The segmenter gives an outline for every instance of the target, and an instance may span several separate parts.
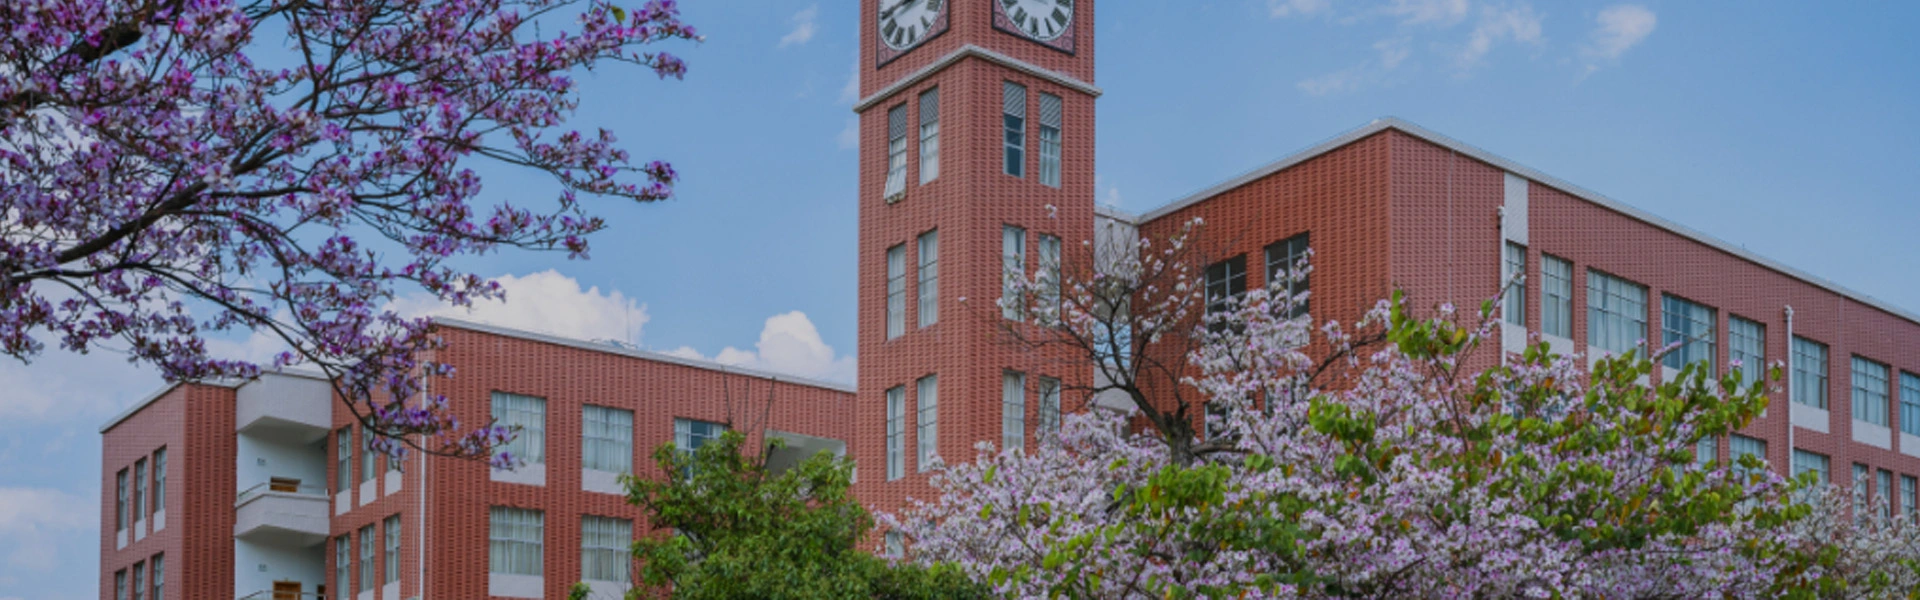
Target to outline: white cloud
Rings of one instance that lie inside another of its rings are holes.
[[[856,365],[855,357],[838,355],[835,350],[824,342],[815,326],[802,311],[794,311],[768,317],[753,351],[728,346],[710,359],[723,364],[773,371],[811,378],[850,383],[854,380]],[[684,346],[666,353],[687,358],[706,358],[693,348]]]
[[[1451,25],[1459,22],[1468,15],[1470,6],[1469,0],[1394,0],[1380,12],[1400,19],[1401,23],[1406,25],[1429,23],[1441,25]]]
[[[839,148],[850,150],[858,149],[859,143],[859,124],[857,118],[848,117],[843,128],[836,136],[836,142]]]
[[[1463,70],[1477,66],[1496,44],[1505,41],[1532,44],[1542,43],[1542,16],[1525,3],[1509,7],[1483,7],[1481,17],[1469,36],[1468,42],[1456,58],[1457,64]]]
[[[814,4],[798,12],[791,19],[794,28],[779,40],[779,47],[783,48],[794,45],[803,45],[812,39],[817,30],[818,5]]]
[[[1372,46],[1379,54],[1380,62],[1383,69],[1390,70],[1395,69],[1411,55],[1411,37],[1400,37],[1380,40]]]
[[[1353,91],[1359,89],[1366,79],[1366,73],[1364,65],[1360,65],[1298,82],[1297,87],[1309,95],[1322,96]]]
[[[647,307],[616,290],[604,293],[597,287],[582,288],[577,280],[551,269],[522,276],[506,275],[494,278],[506,292],[505,301],[478,301],[470,308],[453,307],[423,292],[395,301],[391,309],[404,316],[431,316],[455,318],[585,340],[610,339],[639,344],[644,326],[650,319]]]
[[[95,512],[82,508],[97,505],[97,501],[75,494],[50,488],[0,487],[0,536],[10,537],[83,529],[94,525]]]
[[[1640,5],[1622,4],[1608,7],[1599,12],[1596,18],[1597,28],[1592,32],[1589,44],[1582,53],[1594,62],[1588,64],[1588,72],[1598,68],[1597,61],[1615,61],[1626,52],[1646,39],[1657,27],[1657,16],[1650,10]]]
[[[848,77],[840,91],[839,103],[851,106],[860,99],[860,77],[859,58],[856,54]]]
[[[1267,0],[1271,16],[1275,18],[1285,18],[1293,16],[1307,17],[1331,12],[1331,0]]]
[[[6,390],[4,400],[0,400],[0,421],[16,425],[27,423],[50,423],[73,420],[89,422],[101,421],[163,384],[156,371],[128,363],[124,354],[103,350],[84,355],[72,353],[56,347],[49,347],[29,364],[10,358],[0,358],[0,389]]]

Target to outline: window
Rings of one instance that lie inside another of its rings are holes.
[[[632,473],[633,439],[633,411],[592,405],[583,405],[583,468],[610,473]]]
[[[497,425],[512,428],[516,433],[513,439],[500,446],[499,450],[528,464],[544,464],[546,400],[538,397],[502,392],[492,392],[492,413]]]
[[[1588,278],[1589,332],[1589,344],[1609,352],[1624,353],[1634,349],[1636,345],[1646,340],[1646,314],[1647,294],[1646,287],[1590,269]]]
[[[939,276],[938,259],[939,253],[938,230],[921,234],[918,239],[918,326],[925,327],[938,323],[938,282]]]
[[[1893,480],[1891,471],[1882,469],[1877,471],[1874,492],[1874,496],[1879,512],[1883,518],[1892,516],[1891,510],[1893,498]]]
[[[1916,477],[1902,475],[1901,480],[1901,500],[1903,507],[1902,512],[1910,519],[1920,519],[1920,497],[1916,495],[1920,490],[1920,480],[1916,480]]]
[[[1526,289],[1525,285],[1526,267],[1526,247],[1512,242],[1507,242],[1504,247],[1503,278],[1502,286],[1511,285],[1503,299],[1503,318],[1508,323],[1524,327],[1525,323]]]
[[[1741,465],[1742,457],[1751,456],[1763,463],[1766,463],[1766,441],[1756,438],[1735,434],[1730,436],[1731,461],[1735,473],[1744,475],[1763,472],[1765,468],[1757,469],[1751,469]]]
[[[924,184],[935,180],[939,175],[939,107],[938,88],[923,92],[919,97],[920,111],[920,183]]]
[[[360,529],[359,534],[360,539],[359,590],[363,592],[371,591],[375,585],[375,551],[376,545],[375,526],[370,524]]]
[[[155,554],[150,561],[151,592],[149,597],[153,600],[165,600],[164,592],[165,566],[163,554]]]
[[[1059,429],[1061,420],[1060,389],[1061,385],[1058,379],[1046,377],[1040,377],[1037,382],[1039,402],[1038,421],[1038,430],[1044,432],[1053,432]]]
[[[1868,487],[1868,467],[1862,464],[1854,463],[1852,471],[1852,482],[1853,514],[1857,523],[1867,518],[1867,506],[1870,496],[1870,491]]]
[[[1232,407],[1224,401],[1214,400],[1204,403],[1201,427],[1201,437],[1205,440],[1214,440],[1227,434],[1230,428],[1229,421],[1232,417]]]
[[[360,429],[361,443],[361,450],[360,481],[371,481],[376,474],[376,453],[373,446],[375,434],[363,425]]]
[[[1542,266],[1542,333],[1568,339],[1572,339],[1572,265],[1570,261],[1556,257],[1543,255]]]
[[[1697,465],[1704,469],[1719,460],[1718,451],[1717,440],[1712,436],[1705,436],[1696,443],[1696,453]]]
[[[1039,244],[1038,249],[1039,272],[1045,280],[1037,303],[1053,313],[1052,319],[1056,321],[1060,319],[1059,311],[1061,299],[1062,280],[1061,257],[1062,248],[1060,237],[1041,233],[1038,237]]]
[[[114,596],[115,600],[126,600],[127,596],[127,572],[123,570],[115,572],[115,594]]]
[[[1888,367],[1855,355],[1852,359],[1851,392],[1853,419],[1884,427],[1889,425]]]
[[[132,471],[133,483],[132,499],[130,512],[132,520],[137,521],[142,520],[145,516],[145,498],[147,494],[147,485],[146,458],[137,459]]]
[[[905,192],[907,160],[907,142],[908,122],[907,105],[903,103],[888,110],[888,168],[883,197],[890,202]]]
[[[1002,450],[1017,450],[1023,447],[1025,436],[1025,398],[1024,394],[1025,374],[1017,372],[1009,371],[1003,373],[1002,440]]]
[[[352,459],[353,454],[352,437],[352,427],[348,426],[336,431],[337,463],[336,493],[349,493],[352,489],[353,478]]]
[[[1211,313],[1229,310],[1236,299],[1245,292],[1246,281],[1245,256],[1236,257],[1215,263],[1207,268],[1205,275],[1205,298],[1207,305],[1207,312]]]
[[[1023,301],[1019,294],[1019,284],[1024,278],[1026,232],[1023,228],[1007,225],[1003,229],[1003,317],[1012,320],[1024,320]]]
[[[1025,124],[1026,106],[1026,88],[1010,82],[1006,82],[1003,89],[1004,95],[1004,113],[1003,117],[1004,133],[1004,149],[1003,172],[1014,177],[1024,177]]]
[[[1901,431],[1911,435],[1920,436],[1920,377],[1910,373],[1902,372],[1900,382],[1900,415]]]
[[[1815,481],[1822,484],[1831,483],[1829,466],[1830,462],[1827,456],[1795,448],[1793,456],[1793,474],[1796,479],[1804,473],[1812,472],[1816,474]],[[1818,489],[1813,492],[1818,494]]]
[[[154,455],[153,478],[153,489],[151,505],[150,509],[154,512],[164,511],[166,502],[167,450],[163,447],[156,451]]]
[[[899,479],[904,476],[904,386],[897,386],[886,391],[886,434],[887,480],[890,481]]]
[[[401,518],[398,514],[387,518],[384,523],[385,539],[385,552],[383,564],[384,575],[383,582],[388,584],[400,581],[400,549],[402,530]]]
[[[121,469],[116,476],[116,531],[127,530],[129,517],[128,511],[129,497],[128,469]]]
[[[889,531],[884,534],[884,556],[892,558],[904,557],[904,534],[899,531]]]
[[[905,265],[906,261],[904,244],[889,247],[886,252],[887,276],[886,283],[887,294],[886,309],[887,313],[886,330],[887,339],[891,340],[904,334],[906,321],[904,312],[905,294]]]
[[[1739,372],[1741,384],[1751,385],[1763,379],[1766,367],[1764,345],[1765,333],[1764,326],[1757,322],[1735,316],[1729,316],[1729,370]]]
[[[143,600],[144,596],[145,580],[145,566],[143,562],[135,562],[132,567],[132,576],[130,589],[132,600]]]
[[[335,567],[336,578],[335,589],[340,591],[344,595],[345,590],[351,590],[351,534],[344,534],[336,538]]]
[[[491,507],[490,512],[489,535],[489,573],[495,573],[539,576],[543,574],[543,513],[539,511],[507,507]]]
[[[1793,378],[1790,395],[1793,402],[1825,410],[1828,406],[1827,380],[1828,376],[1827,347],[1823,344],[1795,336],[1792,340],[1792,358]]]
[[[1294,306],[1286,317],[1295,318],[1307,315],[1309,298],[1305,297],[1308,291],[1308,274],[1303,267],[1309,256],[1309,235],[1304,233],[1277,242],[1265,248],[1266,275],[1271,289],[1279,282],[1288,281],[1285,290],[1292,298]]]
[[[629,562],[632,539],[632,520],[594,516],[584,516],[582,526],[582,576],[582,580],[630,583],[630,571]]]
[[[726,430],[726,426],[718,423],[688,419],[676,418],[674,422],[675,444],[676,448],[690,459],[699,448],[709,443],[718,441]],[[693,473],[690,465],[688,470],[682,474],[684,478],[691,479]]]
[[[1663,295],[1662,345],[1679,345],[1663,356],[1662,361],[1665,366],[1678,369],[1694,363],[1704,363],[1708,374],[1714,374],[1716,313],[1712,308],[1670,295]]]
[[[921,472],[927,471],[938,458],[938,384],[937,375],[928,375],[916,381],[916,397],[918,418],[917,425],[917,441],[918,445],[917,470]]]
[[[1039,97],[1039,183],[1058,188],[1061,184],[1061,164],[1062,146],[1061,141],[1062,102],[1060,97],[1043,93]]]

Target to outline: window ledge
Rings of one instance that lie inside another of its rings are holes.
[[[1791,407],[1791,419],[1794,426],[1822,433],[1830,433],[1830,416],[1827,410],[1804,404],[1790,401]]]
[[[626,492],[619,482],[621,474],[593,469],[582,469],[582,490],[591,492],[624,496]]]
[[[499,469],[490,469],[490,477],[491,481],[524,485],[545,486],[547,481],[545,464],[527,464],[513,470]]]

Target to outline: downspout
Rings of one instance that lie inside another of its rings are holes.
[[[1787,407],[1786,424],[1787,429],[1786,442],[1787,447],[1786,476],[1791,478],[1793,469],[1792,462],[1795,450],[1792,395],[1793,391],[1793,369],[1791,363],[1793,359],[1794,319],[1794,308],[1790,305],[1785,305],[1784,309],[1788,342],[1787,350],[1786,373],[1786,381],[1789,394],[1789,402]]]
[[[415,545],[417,549],[416,574],[416,583],[419,593],[415,598],[424,598],[431,597],[426,593],[427,581],[424,576],[424,567],[426,563],[427,521],[426,501],[428,496],[426,487],[431,480],[428,476],[429,460],[426,452],[416,452],[420,457],[418,483],[416,492],[418,501],[415,521],[418,529]],[[422,407],[429,405],[430,391],[432,376],[423,377]]]

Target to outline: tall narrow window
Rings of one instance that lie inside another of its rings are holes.
[[[1900,415],[1901,431],[1909,435],[1920,436],[1920,376],[1902,371],[1900,381]]]
[[[1902,513],[1910,519],[1920,519],[1920,488],[1920,481],[1914,476],[1903,476],[1901,478],[1901,501],[1903,506]]]
[[[397,514],[387,518],[384,523],[385,541],[383,568],[383,583],[391,584],[400,580],[400,561],[401,553],[400,548],[402,531],[401,517]]]
[[[917,422],[917,471],[926,472],[938,458],[938,382],[937,375],[928,375],[917,380],[916,384]]]
[[[1503,318],[1508,323],[1524,327],[1525,323],[1526,292],[1525,277],[1527,272],[1526,265],[1526,247],[1512,242],[1507,242],[1504,247],[1503,276],[1503,285],[1510,285],[1503,298]]]
[[[924,184],[935,180],[939,175],[940,168],[939,117],[939,97],[937,88],[922,93],[919,98],[920,116],[919,124],[920,128],[920,183]]]
[[[1566,339],[1572,339],[1572,265],[1570,261],[1556,257],[1543,255],[1542,268],[1542,333]]]
[[[1017,450],[1023,447],[1025,436],[1025,398],[1024,391],[1025,377],[1023,373],[1008,371],[1003,374],[1002,437],[1002,450]]]
[[[351,493],[353,481],[353,458],[352,426],[342,428],[335,433],[337,453],[336,493]]]
[[[376,468],[376,453],[373,448],[374,432],[363,425],[359,430],[361,443],[360,452],[361,452],[360,481],[368,481],[373,479],[377,473]]]
[[[1233,304],[1246,290],[1246,269],[1245,256],[1237,256],[1230,259],[1218,262],[1208,267],[1205,273],[1205,298],[1208,313],[1230,310]]]
[[[1590,269],[1588,278],[1589,332],[1589,344],[1607,352],[1624,353],[1635,349],[1636,345],[1647,340],[1646,319],[1647,292],[1646,287]]]
[[[904,413],[905,391],[903,386],[897,386],[886,391],[886,435],[887,479],[890,481],[899,479],[904,476]]]
[[[129,475],[127,469],[121,469],[116,476],[116,531],[123,531],[128,528],[129,516],[128,509],[130,492],[129,487]]]
[[[1743,458],[1751,456],[1763,464],[1767,462],[1766,447],[1766,442],[1760,439],[1737,434],[1732,434],[1730,438],[1731,462],[1735,473],[1745,475],[1755,474],[1764,471],[1764,467],[1753,469],[1748,468],[1743,465]]]
[[[1289,318],[1298,318],[1308,314],[1309,298],[1309,275],[1304,263],[1309,257],[1309,234],[1303,233],[1282,240],[1265,247],[1266,274],[1269,289],[1284,290],[1293,304],[1285,316]]]
[[[143,600],[144,596],[145,580],[145,566],[143,562],[136,562],[132,567],[132,575],[130,587],[132,600]]]
[[[908,116],[907,105],[903,103],[888,110],[888,168],[883,197],[891,202],[905,192],[906,185]]]
[[[1003,90],[1003,105],[1004,145],[1003,172],[1014,177],[1024,177],[1026,102],[1027,91],[1025,87],[1006,81]]]
[[[1025,277],[1026,247],[1026,232],[1023,228],[1007,225],[1003,229],[1003,318],[1014,320],[1024,320],[1024,300],[1019,293],[1020,283]]]
[[[1038,431],[1047,432],[1053,432],[1059,430],[1061,419],[1061,407],[1060,400],[1061,385],[1058,379],[1047,377],[1038,377],[1037,386],[1039,404],[1038,409]]]
[[[902,244],[889,247],[886,252],[887,276],[886,327],[887,339],[893,339],[905,334],[905,274],[906,266],[905,246]]]
[[[938,290],[939,274],[939,243],[938,230],[923,233],[918,238],[918,326],[925,327],[937,323],[939,318]]]
[[[1790,395],[1793,402],[1825,410],[1828,406],[1828,351],[1826,345],[1796,336],[1792,340],[1792,358],[1793,378]]]
[[[1061,182],[1062,133],[1062,102],[1060,97],[1043,93],[1039,97],[1039,168],[1038,175],[1041,184],[1060,188]]]
[[[376,578],[374,571],[376,563],[375,558],[375,551],[377,540],[375,536],[375,526],[370,524],[361,528],[359,532],[360,544],[359,583],[361,592],[369,592],[375,588]]]
[[[1889,470],[1881,469],[1876,472],[1874,495],[1875,504],[1883,518],[1891,517],[1892,502],[1894,501],[1893,474]]]
[[[632,537],[632,520],[595,516],[583,516],[581,540],[582,546],[582,580],[624,584],[630,583],[630,565]]]
[[[115,572],[114,583],[115,591],[114,596],[115,600],[127,600],[127,573],[124,569]]]
[[[1038,271],[1044,279],[1036,304],[1052,314],[1047,318],[1056,321],[1060,319],[1060,309],[1062,282],[1062,247],[1061,240],[1058,236],[1043,234],[1038,236]]]
[[[674,422],[675,444],[676,448],[690,459],[700,447],[719,440],[727,429],[725,425],[719,423],[680,418],[676,418]],[[691,464],[683,474],[683,478],[691,479],[693,475]]]
[[[1696,443],[1696,457],[1698,465],[1704,468],[1718,461],[1718,451],[1717,440],[1712,436],[1705,436]]]
[[[351,590],[351,570],[352,566],[351,539],[351,534],[344,534],[335,539],[335,589],[343,596],[347,590]]]
[[[491,398],[493,416],[499,425],[511,428],[515,431],[514,438],[499,448],[514,458],[529,464],[544,464],[546,399],[538,397],[502,392],[493,392]]]
[[[136,521],[144,519],[145,515],[145,499],[147,495],[147,484],[146,459],[137,459],[133,468],[133,487],[131,509],[132,519]]]
[[[631,473],[633,452],[633,411],[592,405],[583,405],[583,469],[614,473]]]
[[[1819,454],[1800,449],[1794,449],[1793,460],[1793,472],[1796,479],[1804,473],[1812,472],[1816,474],[1816,482],[1820,484],[1831,483],[1830,470],[1830,459],[1825,455]]]
[[[1714,374],[1716,313],[1712,308],[1670,295],[1663,295],[1662,320],[1663,345],[1678,345],[1661,358],[1665,366],[1678,369],[1694,363],[1704,363],[1707,374]]]
[[[167,459],[167,449],[163,447],[154,453],[153,474],[153,490],[151,508],[153,512],[165,511],[166,505]]]
[[[544,517],[542,511],[497,506],[490,509],[489,535],[489,572],[494,573],[538,576],[543,574],[543,551]]]
[[[154,600],[166,600],[164,593],[165,571],[164,554],[155,554],[150,561],[151,593],[149,597]]]
[[[1855,463],[1852,466],[1852,479],[1853,515],[1857,523],[1867,518],[1867,506],[1872,493],[1868,485],[1869,469],[1865,464]]]
[[[886,532],[883,537],[884,541],[883,556],[891,558],[898,558],[904,556],[904,534],[896,530]]]
[[[1855,355],[1852,359],[1851,395],[1853,419],[1884,427],[1889,426],[1889,417],[1888,370],[1886,366]]]
[[[1765,334],[1764,326],[1757,322],[1735,316],[1729,316],[1729,370],[1738,372],[1742,383],[1749,385],[1762,380],[1766,369],[1764,344]]]

